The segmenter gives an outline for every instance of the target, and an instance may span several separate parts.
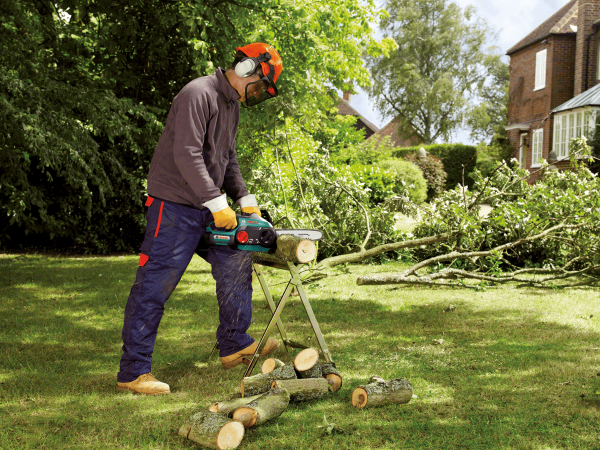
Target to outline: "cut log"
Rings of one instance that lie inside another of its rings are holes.
[[[242,379],[240,391],[242,397],[254,396],[260,394],[262,394],[270,390],[272,382],[276,380],[296,379],[296,373],[293,366],[289,365],[285,365],[267,373],[263,373],[248,377]]]
[[[329,391],[329,385],[326,379],[322,378],[308,378],[306,379],[299,379],[277,380],[272,382],[271,389],[285,389],[290,393],[290,402],[300,402],[324,399]]]
[[[288,391],[284,389],[273,389],[249,402],[244,406],[237,409],[233,414],[233,419],[241,422],[246,428],[262,424],[268,421],[279,417],[287,407],[290,401],[290,395]]]
[[[276,246],[277,246],[274,254],[277,258],[294,263],[308,263],[312,261],[316,258],[317,252],[316,247],[314,242],[309,240],[300,238],[292,235],[281,235],[277,237]]]
[[[235,398],[221,402],[215,403],[209,407],[209,411],[216,413],[222,414],[226,416],[231,417],[234,411],[239,408],[258,398],[265,394],[260,394],[251,397],[241,398]]]
[[[264,373],[269,373],[276,369],[285,365],[285,363],[275,358],[267,358],[263,363],[261,367],[261,371],[264,375]]]
[[[386,381],[378,381],[357,387],[352,393],[352,405],[361,408],[391,404],[399,404],[408,403],[411,399],[413,394],[413,390],[412,386],[408,380],[403,378]]]
[[[311,369],[318,363],[319,359],[319,355],[317,350],[313,348],[308,348],[299,352],[293,361],[294,368],[299,372],[303,372],[307,371]]]
[[[341,388],[342,384],[342,376],[333,363],[326,363],[321,366],[322,377],[326,379],[329,384],[329,388],[331,392],[337,392]]]
[[[243,425],[239,422],[231,420],[222,415],[208,411],[203,411],[193,415],[179,430],[179,435],[207,447],[220,450],[230,449],[234,449],[238,447],[244,437],[245,429]]]

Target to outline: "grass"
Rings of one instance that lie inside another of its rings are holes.
[[[600,343],[599,289],[556,290],[517,289],[512,286],[472,293],[457,289],[355,285],[357,275],[402,269],[401,263],[382,266],[354,266],[331,271],[331,276],[307,287],[307,291],[327,342],[345,382],[341,390],[324,401],[290,406],[278,420],[247,432],[240,449],[529,449],[600,449]],[[178,436],[177,430],[193,412],[237,391],[243,368],[223,372],[217,358],[207,361],[214,339],[218,315],[210,267],[196,257],[167,304],[154,355],[153,375],[171,385],[171,396],[146,397],[116,392],[123,310],[135,274],[137,257],[57,257],[0,253],[0,449],[193,449],[197,445]],[[373,375],[389,378],[404,377],[411,381],[417,397],[409,403],[355,411],[349,402],[352,389]],[[291,339],[311,344],[311,330],[299,299],[293,298],[284,310],[283,321]],[[266,302],[256,283],[254,322],[250,333],[258,338],[269,318]],[[276,295],[283,291],[284,273],[268,268],[266,277]],[[293,355],[280,348],[276,356],[289,362]],[[331,435],[326,433],[325,421],[336,424]],[[444,339],[442,345],[433,345],[433,339]],[[444,312],[451,304],[457,309]]]

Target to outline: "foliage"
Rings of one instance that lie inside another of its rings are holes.
[[[474,189],[464,191],[459,187],[446,192],[423,210],[423,219],[414,230],[415,236],[428,236],[453,230],[457,235],[451,241],[415,251],[417,258],[428,258],[454,251],[463,252],[473,252],[484,251],[513,242],[522,241],[521,245],[513,246],[489,258],[460,258],[452,263],[456,267],[483,270],[497,270],[533,267],[548,269],[556,268],[573,269],[592,267],[600,263],[600,180],[573,157],[574,170],[547,171],[540,181],[530,186],[526,181],[528,172],[517,167],[511,168],[503,163],[488,181],[476,170]],[[489,203],[493,209],[486,218],[479,215],[479,202]],[[535,240],[529,240],[536,235],[542,236]]]
[[[267,208],[278,226],[290,226],[300,228],[317,228],[323,231],[324,239],[320,242],[319,257],[323,258],[352,251],[364,244],[366,234],[370,232],[368,246],[394,241],[396,236],[389,206],[382,202],[390,192],[390,187],[384,183],[392,180],[387,172],[356,165],[352,167],[333,165],[327,151],[294,121],[288,119],[283,129],[278,129],[270,143],[271,149],[263,154],[262,165],[252,171],[252,175],[247,181],[251,190],[257,194],[260,203]],[[407,192],[401,191],[403,197]]]
[[[453,189],[458,185],[463,183],[463,167],[464,169],[464,182],[466,186],[473,187],[473,182],[472,173],[476,166],[477,156],[477,150],[475,146],[460,144],[436,144],[428,146],[423,146],[427,153],[435,156],[443,162],[444,169],[447,174],[446,184],[445,189]],[[422,147],[408,147],[406,148],[398,149],[392,152],[392,157],[403,158],[412,153],[416,153]]]
[[[395,174],[395,185],[408,190],[408,194],[411,201],[416,204],[422,203],[427,197],[427,182],[423,175],[422,170],[416,165],[408,161],[393,159],[389,159],[377,163],[378,167]]]
[[[383,169],[379,167],[370,165],[355,164],[350,167],[350,173],[353,179],[362,184],[369,193],[368,207],[375,207],[383,203],[391,197],[400,192],[396,192],[397,174],[392,171]]]
[[[390,15],[382,19],[380,26],[385,36],[391,36],[399,47],[387,57],[369,57],[368,63],[373,79],[373,84],[369,91],[376,100],[376,106],[385,118],[401,117],[399,133],[404,136],[415,134],[423,143],[432,144],[440,139],[448,140],[453,131],[460,127],[471,104],[476,104],[478,91],[486,86],[485,81],[497,68],[500,56],[487,52],[486,42],[493,34],[490,28],[482,21],[475,17],[475,9],[469,6],[463,10],[448,0],[387,0],[384,7]]]
[[[591,154],[593,161],[589,163],[589,168],[591,172],[596,174],[600,174],[600,120],[598,120],[589,140],[589,145],[591,149]]]
[[[484,65],[488,70],[488,77],[478,83],[479,103],[470,107],[466,116],[466,125],[471,131],[471,139],[475,141],[489,141],[491,145],[499,143],[507,138],[507,132],[505,128],[508,118],[509,84],[509,65],[500,59],[499,55],[487,55]]]
[[[404,159],[414,164],[421,169],[427,182],[427,196],[426,200],[430,201],[434,198],[438,197],[444,190],[447,177],[447,174],[444,169],[442,161],[438,158],[430,154],[423,158],[417,156],[413,153],[409,153]]]
[[[86,0],[17,0],[0,4],[3,25],[0,29],[0,102],[2,106],[0,148],[0,214],[8,219],[0,221],[0,246],[32,246],[48,248],[70,248],[100,252],[132,249],[141,243],[144,225],[144,183],[150,159],[172,99],[186,83],[196,77],[212,73],[217,66],[229,67],[236,47],[255,39],[271,43],[281,51],[285,68],[279,84],[282,96],[262,107],[242,113],[242,131],[238,136],[240,155],[246,174],[260,157],[276,122],[285,114],[305,117],[306,128],[317,129],[331,140],[332,147],[344,146],[343,141],[357,142],[348,125],[332,120],[334,103],[333,88],[346,87],[346,80],[353,79],[360,85],[368,84],[368,74],[361,59],[362,54],[382,55],[391,49],[392,41],[375,42],[369,24],[379,16],[372,2],[351,1],[314,3],[270,0],[202,2],[143,0],[90,2]],[[328,126],[336,133],[326,135]]]
[[[482,142],[477,145],[477,160],[476,167],[481,173],[481,175],[484,179],[492,173],[501,161],[510,161],[513,150],[508,140],[503,140],[499,142],[494,139],[491,144],[487,145]]]

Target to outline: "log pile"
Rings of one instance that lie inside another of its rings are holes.
[[[262,425],[279,417],[292,403],[316,401],[326,398],[330,393],[338,391],[342,384],[342,376],[333,363],[320,363],[318,352],[314,349],[305,349],[298,353],[290,365],[273,358],[266,359],[261,368],[262,373],[242,379],[239,396],[212,404],[207,411],[201,411],[193,415],[179,430],[180,435],[206,447],[221,450],[238,448],[244,436],[245,429]],[[408,380],[401,378],[387,381],[378,377],[373,377],[364,385],[358,386],[352,393],[351,401],[354,406],[361,408],[391,404],[408,403],[413,395],[413,388]]]

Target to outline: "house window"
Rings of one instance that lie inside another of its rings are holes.
[[[595,118],[596,110],[590,108],[582,110],[572,111],[556,115],[554,119],[553,149],[556,153],[558,159],[566,159],[569,155],[569,143],[572,139],[584,136],[589,137],[595,125]]]
[[[546,49],[536,53],[535,83],[535,87],[534,90],[537,90],[545,88],[546,74],[546,59],[547,51]]]
[[[541,162],[542,156],[543,133],[543,129],[533,131],[532,142],[532,163],[531,167],[539,167]]]

